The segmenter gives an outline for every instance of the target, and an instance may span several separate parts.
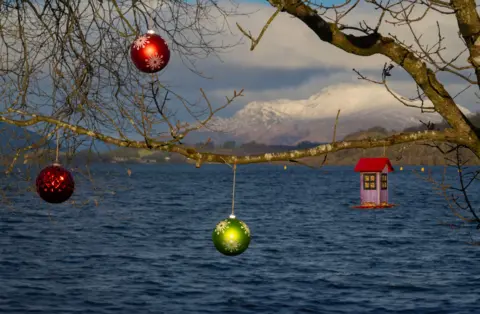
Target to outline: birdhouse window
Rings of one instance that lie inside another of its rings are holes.
[[[376,190],[376,174],[372,173],[365,173],[363,176],[364,191],[365,190]]]
[[[383,173],[382,175],[381,173],[381,188],[382,190],[386,190],[388,186],[387,176],[388,175]]]

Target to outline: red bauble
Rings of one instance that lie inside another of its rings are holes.
[[[141,71],[147,73],[154,73],[160,71],[165,68],[169,61],[170,57],[170,52],[166,41],[160,36],[150,30],[145,34],[138,37],[131,45],[131,58],[135,66]]]
[[[62,203],[69,199],[73,193],[75,185],[73,177],[69,171],[55,162],[54,164],[43,169],[36,178],[36,186],[37,192],[42,199],[49,203]]]

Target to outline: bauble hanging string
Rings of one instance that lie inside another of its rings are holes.
[[[59,149],[60,145],[59,141],[58,130],[56,131],[56,155],[55,162],[51,165],[41,170],[36,179],[36,189],[39,196],[46,202],[54,204],[62,203],[68,200],[73,194],[75,187],[73,176],[67,169],[63,168],[59,162]]]
[[[251,238],[250,230],[244,222],[236,218],[234,211],[235,209],[235,195],[236,173],[236,163],[232,166],[228,165],[233,168],[233,177],[232,202],[231,215],[226,219],[219,222],[213,231],[212,236],[213,242],[217,250],[221,253],[228,256],[233,256],[241,254],[248,248]]]
[[[167,42],[153,30],[153,22],[151,17],[149,16],[148,30],[147,33],[139,36],[135,40],[131,45],[130,51],[132,62],[141,72],[148,73],[155,73],[164,69],[167,65],[170,59],[170,51]]]
[[[230,218],[235,218],[234,212],[235,198],[235,194],[236,176],[236,164],[234,164],[233,169],[233,179],[232,196],[232,202],[231,213]]]

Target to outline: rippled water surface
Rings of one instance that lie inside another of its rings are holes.
[[[117,193],[108,195],[98,203],[78,208],[66,204],[57,206],[44,204],[30,193],[13,197],[15,210],[5,204],[0,214],[0,313],[99,313],[222,313],[479,313],[480,279],[480,247],[468,245],[470,229],[440,225],[438,221],[457,222],[442,197],[408,169],[390,175],[391,200],[401,205],[389,210],[365,211],[351,209],[359,200],[359,177],[350,167],[326,168],[322,171],[296,167],[264,166],[242,166],[238,168],[236,215],[247,223],[252,233],[252,241],[247,251],[238,257],[225,257],[216,251],[211,240],[211,233],[216,223],[230,214],[232,170],[223,165],[207,165],[200,169],[187,165],[170,166],[146,165],[133,166],[130,178],[119,165],[93,169],[96,181],[101,187],[115,189]],[[92,197],[91,187],[79,182],[75,200],[84,201]],[[433,168],[433,174],[439,178],[443,168]],[[3,193],[8,196],[12,189],[3,188]],[[472,195],[476,204],[480,204],[478,196]]]

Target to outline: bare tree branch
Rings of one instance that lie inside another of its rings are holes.
[[[251,32],[247,32],[237,23],[236,22],[237,27],[246,37],[250,39],[251,43],[250,51],[253,51],[258,44],[268,28],[278,14],[283,10],[283,6],[278,6],[278,8],[277,9],[267,21],[265,25],[263,27],[260,33],[256,39],[252,36]]]
[[[430,69],[410,50],[399,44],[392,38],[383,36],[379,33],[374,33],[364,36],[356,36],[343,33],[335,23],[328,23],[313,9],[305,3],[295,0],[280,1],[274,0],[268,0],[275,7],[282,5],[287,13],[297,18],[306,24],[321,40],[329,43],[349,53],[361,56],[371,56],[377,54],[381,54],[389,58],[407,71],[412,77],[425,94],[432,102],[436,111],[448,122],[451,127],[458,131],[458,135],[470,141],[475,154],[480,157],[480,141],[475,128],[459,109],[452,98],[444,87],[438,80],[434,72]],[[411,6],[408,6],[402,10],[409,10]]]

